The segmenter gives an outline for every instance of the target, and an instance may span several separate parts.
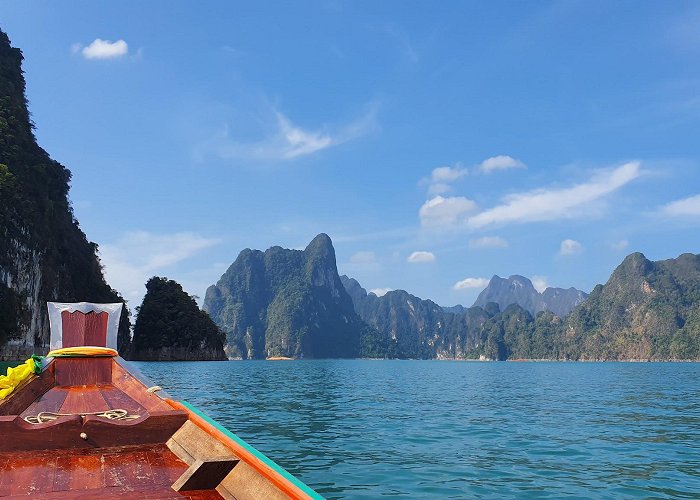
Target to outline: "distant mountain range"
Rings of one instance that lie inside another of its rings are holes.
[[[473,307],[444,308],[429,300],[423,300],[402,290],[391,291],[380,297],[367,291],[353,278],[338,276],[334,250],[329,237],[321,233],[302,251],[273,247],[265,252],[245,249],[215,286],[208,288],[204,307],[227,336],[226,351],[229,357],[262,358],[273,356],[306,357],[358,357],[448,359],[642,359],[647,360],[700,359],[700,256],[688,254],[666,261],[650,262],[641,254],[632,254],[617,268],[606,285],[598,285],[587,299],[582,291],[550,288],[540,295],[526,278],[512,275],[509,279],[494,278]],[[572,308],[571,313],[559,315],[552,310],[562,312]],[[509,303],[518,299],[524,304]]]
[[[513,304],[518,304],[534,316],[541,311],[550,311],[561,317],[565,316],[573,309],[587,298],[588,294],[572,287],[567,289],[548,287],[541,293],[536,290],[529,279],[519,275],[513,275],[506,279],[494,275],[487,286],[478,296],[473,306],[483,307],[490,302],[496,302],[502,310]]]

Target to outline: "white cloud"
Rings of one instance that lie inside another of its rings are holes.
[[[526,222],[543,221],[580,216],[590,204],[610,194],[640,176],[640,163],[635,161],[627,163],[616,168],[601,171],[587,182],[562,189],[540,189],[535,191],[511,195],[505,199],[503,204],[482,212],[468,219],[468,227],[479,228],[494,224],[519,223]]]
[[[611,244],[611,248],[614,250],[623,250],[628,247],[629,243],[627,239],[623,239],[618,241]]]
[[[489,282],[489,280],[485,278],[466,278],[466,279],[459,281],[453,285],[453,290],[459,290],[473,288],[483,288],[487,286]]]
[[[674,201],[663,206],[661,210],[661,213],[668,216],[672,216],[676,217],[681,216],[700,216],[700,194],[697,195]]]
[[[444,194],[449,192],[452,190],[452,186],[448,184],[444,183],[437,183],[433,184],[430,184],[428,190],[428,196],[432,197],[435,196]]]
[[[459,180],[468,174],[468,169],[463,167],[461,163],[457,163],[452,166],[444,166],[433,169],[430,177],[422,179],[419,184],[422,185],[428,185],[428,194],[430,197],[443,194],[452,190],[451,184]]]
[[[409,257],[407,258],[407,262],[412,263],[420,263],[435,262],[435,256],[433,253],[425,251],[416,251],[411,253]]]
[[[324,132],[313,132],[305,131],[299,127],[293,124],[282,114],[278,112],[277,117],[279,129],[281,134],[284,139],[285,146],[281,156],[285,159],[291,159],[300,156],[310,154],[328,147],[334,142],[331,136]]]
[[[107,40],[103,40],[98,38],[87,46],[82,48],[81,52],[84,58],[89,59],[107,59],[118,58],[124,56],[128,53],[128,45],[125,41],[120,39],[115,42],[111,42]],[[77,52],[82,47],[78,44],[73,44],[72,49],[73,52]]]
[[[361,251],[354,254],[350,257],[350,264],[360,265],[373,264],[377,262],[376,256],[374,252],[368,251]]]
[[[154,234],[144,231],[137,231],[127,233],[112,243],[100,245],[99,250],[100,259],[104,267],[106,280],[110,285],[121,293],[129,301],[132,308],[139,305],[145,291],[144,287],[147,280],[155,274],[193,256],[203,250],[219,243],[221,240],[206,238],[192,232],[185,232],[170,234]]]
[[[492,157],[485,160],[479,165],[479,169],[483,172],[490,173],[496,170],[502,170],[516,168],[524,168],[526,167],[524,163],[507,155],[500,155]]]
[[[496,236],[485,236],[480,238],[470,239],[469,242],[469,248],[504,248],[508,247],[508,242],[504,239],[500,237]]]
[[[373,293],[374,294],[378,297],[380,297],[393,290],[392,288],[374,288],[369,291],[369,293]]]
[[[575,255],[579,254],[583,251],[583,247],[581,243],[575,240],[570,239],[566,239],[561,242],[560,246],[559,255],[565,256],[570,255]]]
[[[279,111],[274,111],[274,119],[270,128],[274,130],[269,136],[255,142],[240,142],[231,137],[228,126],[224,126],[221,132],[201,143],[195,149],[195,157],[202,161],[209,153],[224,159],[234,159],[260,161],[288,161],[313,154],[354,140],[375,131],[379,128],[376,116],[377,112],[377,105],[368,106],[367,111],[358,119],[343,126],[332,128],[326,127],[316,130],[309,130],[295,124],[287,117]]]
[[[431,177],[431,181],[435,183],[440,182],[449,183],[457,181],[468,174],[468,170],[458,163],[453,166],[444,166],[433,169]]]
[[[537,276],[537,275],[531,277],[531,281],[534,287],[538,292],[542,293],[549,286],[547,280],[548,279],[544,276]]]
[[[466,215],[478,209],[475,202],[464,197],[447,197],[437,196],[427,201],[426,201],[419,211],[420,220],[423,227],[428,227],[432,228],[453,226],[465,223],[467,219]]]

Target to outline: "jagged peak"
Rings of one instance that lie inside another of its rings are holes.
[[[508,280],[513,281],[518,281],[527,283],[531,283],[531,280],[521,275],[514,274],[509,276]]]
[[[313,249],[329,249],[333,250],[333,246],[331,238],[325,233],[321,233],[314,237],[311,241],[307,246],[305,250],[306,251]]]
[[[642,275],[648,273],[653,267],[653,262],[647,259],[643,253],[639,252],[635,252],[628,255],[616,269],[611,277],[620,272],[631,272]]]

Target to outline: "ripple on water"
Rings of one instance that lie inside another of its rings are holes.
[[[316,360],[284,363],[257,361],[218,363],[137,363],[143,372],[178,398],[189,400],[328,498],[399,496],[443,498],[500,498],[505,497],[544,498],[697,497],[700,487],[700,364],[613,363],[478,363],[413,361]]]

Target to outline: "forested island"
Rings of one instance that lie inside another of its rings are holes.
[[[223,349],[225,336],[206,313],[200,310],[193,298],[187,294],[177,282],[159,277],[153,277],[146,284],[147,292],[140,307],[134,327],[133,341],[129,351],[121,354],[130,359],[151,361],[166,360],[227,360]]]

